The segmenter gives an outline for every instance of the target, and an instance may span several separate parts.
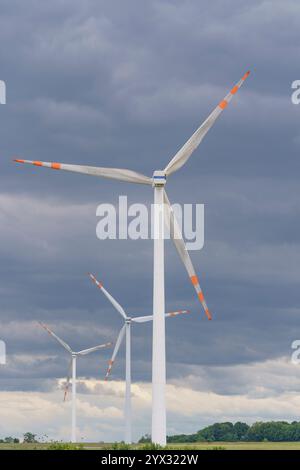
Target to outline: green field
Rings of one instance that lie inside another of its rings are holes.
[[[300,450],[300,442],[222,442],[216,442],[212,443],[200,442],[199,443],[183,444],[171,444],[166,448],[169,450],[191,450],[195,449],[200,450],[216,450],[214,449],[225,450]],[[0,443],[0,450],[45,450],[49,447],[50,443],[22,444],[4,444]],[[81,445],[84,450],[104,450],[114,449],[114,444],[85,443]],[[137,444],[130,447],[136,450],[144,448],[143,446]]]

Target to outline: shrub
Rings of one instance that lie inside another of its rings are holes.
[[[82,444],[76,444],[65,442],[53,442],[48,446],[46,450],[83,450],[83,448]]]
[[[116,442],[111,444],[111,445],[104,447],[104,450],[130,450],[132,449],[132,445],[130,444],[126,444],[126,443],[122,441],[123,442]]]

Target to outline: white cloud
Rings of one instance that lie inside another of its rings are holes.
[[[291,364],[289,358],[282,358],[275,361],[227,367],[194,368],[190,374],[167,385],[168,433],[194,432],[203,426],[214,422],[243,420],[249,423],[259,420],[298,420],[300,405],[299,385],[300,381],[297,377],[297,366]],[[0,435],[15,434],[20,435],[27,431],[33,431],[40,435],[46,434],[52,439],[69,439],[70,402],[63,403],[61,393],[57,390],[48,393],[26,392],[0,392]],[[78,390],[78,435],[86,441],[108,441],[121,440],[123,436],[123,424],[124,382],[118,381],[100,383],[93,379],[80,379]],[[150,429],[151,399],[151,383],[135,383],[132,388],[133,396],[133,415],[135,440]],[[218,381],[226,383],[226,377],[229,382],[235,382],[241,386],[237,393],[217,392]]]

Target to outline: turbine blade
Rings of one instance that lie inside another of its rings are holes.
[[[15,163],[20,163],[31,164],[36,166],[49,168],[57,170],[63,170],[68,171],[106,178],[135,183],[144,184],[152,184],[152,180],[148,177],[134,171],[123,169],[101,167],[97,167],[81,165],[66,164],[62,163],[52,162],[47,162],[35,161],[20,159],[14,159]]]
[[[133,317],[132,320],[132,322],[138,323],[142,323],[146,322],[153,321],[153,315],[149,315],[147,316]]]
[[[72,358],[69,364],[68,371],[68,373],[66,383],[66,385],[64,387],[64,396],[63,400],[65,403],[69,389],[71,375],[72,367]]]
[[[40,322],[39,321],[40,326],[46,330],[49,334],[50,335],[56,339],[68,352],[72,353],[72,350],[69,345],[55,334],[49,327],[44,324]]]
[[[171,160],[164,170],[167,176],[171,174],[181,168],[187,161],[193,152],[199,145],[206,134],[213,125],[218,117],[227,106],[228,104],[239,89],[250,73],[249,70],[231,90],[212,112],[208,117],[194,133],[190,138],[183,146],[175,155]]]
[[[153,321],[153,315],[148,315],[150,316],[144,316],[136,317],[132,318],[132,321],[138,323],[142,323],[146,322]],[[165,318],[170,317],[176,316],[182,314],[186,314],[190,312],[187,310],[180,310],[178,311],[170,312],[165,314]]]
[[[189,312],[189,310],[177,310],[179,311],[170,312],[165,314],[166,319],[168,317],[172,317],[177,316],[183,314],[188,314]]]
[[[124,319],[127,319],[127,316],[124,310],[120,304],[114,299],[97,279],[90,273],[89,272],[89,276],[91,279],[96,285],[103,293],[111,303],[114,307],[121,315]]]
[[[176,219],[168,198],[166,193],[164,190],[164,203],[166,214],[165,218],[166,222],[169,226],[170,234],[181,259],[187,271],[191,281],[196,291],[198,297],[204,309],[206,315],[209,320],[212,320],[211,314],[208,308],[196,274],[190,257],[183,240],[180,228],[178,223]]]
[[[75,354],[79,355],[86,355],[92,352],[105,348],[112,346],[112,343],[110,342],[108,343],[102,344],[94,347],[83,350],[80,351]]]
[[[120,347],[123,339],[124,337],[126,325],[124,325],[121,329],[118,336],[113,353],[110,362],[109,360],[109,364],[106,375],[105,376],[105,380],[108,380],[108,378],[111,372],[111,370]]]

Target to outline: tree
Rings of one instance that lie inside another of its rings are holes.
[[[223,423],[216,423],[203,429],[203,430],[198,431],[197,436],[198,434],[198,440],[215,441],[233,441],[238,440],[237,436],[235,432],[233,424],[229,422],[225,422]]]
[[[249,427],[246,423],[240,422],[236,422],[233,427],[234,427],[234,432],[237,438],[237,440],[245,440]]]
[[[253,424],[249,429],[245,438],[249,441],[264,441],[264,440],[276,442],[294,440],[292,438],[293,432],[293,428],[296,428],[295,424],[290,424],[286,422],[279,421],[277,422],[258,422]]]
[[[5,443],[9,443],[9,444],[14,442],[14,438],[10,436],[9,437],[5,437],[4,440]]]
[[[32,432],[28,432],[23,435],[23,442],[26,443],[34,443],[38,442],[36,438],[36,434],[30,433]]]
[[[149,434],[145,434],[147,435],[142,436],[138,442],[141,443],[150,443],[151,441],[151,436]]]

